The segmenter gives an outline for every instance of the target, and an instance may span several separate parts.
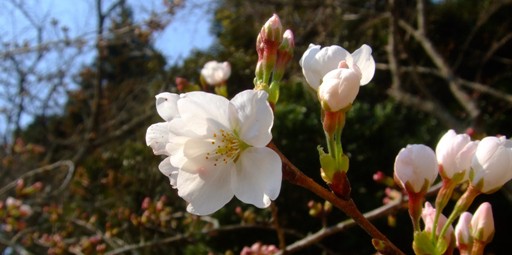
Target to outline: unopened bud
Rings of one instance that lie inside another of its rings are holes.
[[[262,38],[262,41],[267,44],[270,43],[277,45],[279,45],[281,42],[283,38],[282,36],[283,32],[283,27],[279,18],[277,14],[274,14],[264,25],[262,28],[260,33]]]
[[[147,197],[143,200],[143,201],[141,205],[141,209],[146,210],[150,207],[151,203],[151,198]]]
[[[288,29],[283,35],[283,39],[278,49],[277,54],[277,59],[275,69],[275,71],[273,75],[272,80],[277,82],[281,80],[284,75],[285,70],[287,65],[291,60],[293,56],[295,46],[294,37],[292,31]]]
[[[483,202],[478,208],[475,212],[471,220],[472,231],[472,235],[474,239],[482,242],[486,244],[490,242],[494,235],[495,231],[493,215],[491,205],[487,202]]]
[[[469,254],[472,248],[473,240],[472,236],[471,235],[471,223],[472,215],[468,212],[463,212],[460,217],[455,229],[456,244],[461,254]]]

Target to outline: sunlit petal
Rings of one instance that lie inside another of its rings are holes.
[[[231,171],[212,171],[201,173],[190,173],[182,170],[178,176],[177,183],[178,195],[188,202],[187,210],[188,212],[200,215],[207,215],[212,213],[221,208],[232,199],[233,195],[230,185],[225,184],[230,182],[230,178]]]
[[[152,148],[155,155],[168,155],[166,149],[166,145],[169,141],[169,135],[170,131],[168,122],[162,122],[151,125],[148,129],[146,133],[146,144]]]
[[[158,167],[162,174],[163,174],[169,178],[172,188],[176,188],[177,183],[177,179],[179,170],[178,168],[173,166],[170,161],[170,157],[167,157],[160,163]]]
[[[231,101],[238,115],[240,123],[239,124],[239,137],[246,143],[253,146],[260,147],[266,146],[270,141],[272,137],[271,130],[273,123],[273,113],[267,101],[268,94],[263,91],[246,90],[236,95]]]
[[[352,53],[352,57],[354,62],[359,68],[362,74],[362,79],[361,77],[360,85],[365,85],[370,82],[370,81],[373,77],[375,72],[375,62],[372,56],[372,48],[365,44],[364,43],[361,47]]]
[[[161,93],[156,96],[156,108],[158,113],[164,120],[169,121],[174,118],[178,116],[179,116],[179,114],[177,106],[177,102],[179,98],[179,95],[177,94],[165,92]]]
[[[249,203],[261,208],[269,206],[271,201],[272,200],[276,199],[280,191],[282,175],[281,168],[281,161],[278,155],[273,151],[266,147],[260,148],[250,147],[242,153],[238,162],[237,163],[237,171],[233,171],[233,176],[231,184],[236,197],[245,203]]]

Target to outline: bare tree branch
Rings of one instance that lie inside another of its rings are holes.
[[[416,40],[420,44],[436,66],[439,70],[443,77],[447,82],[451,91],[455,97],[458,101],[473,119],[480,115],[480,111],[476,103],[467,93],[462,90],[456,80],[457,79],[449,66],[444,60],[441,55],[437,52],[429,39],[420,32],[411,27],[408,23],[402,20],[398,21],[399,26],[413,36]]]

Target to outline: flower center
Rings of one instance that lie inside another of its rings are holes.
[[[226,164],[231,161],[235,162],[238,158],[241,151],[250,146],[245,143],[237,136],[236,132],[228,132],[221,128],[218,132],[213,132],[211,144],[215,146],[215,148],[212,152],[208,152],[205,159],[211,159],[215,161],[214,166],[216,166],[220,163]]]

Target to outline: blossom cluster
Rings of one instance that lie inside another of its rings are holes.
[[[433,243],[437,250],[441,254],[454,248],[453,242],[455,239],[452,223],[458,216],[462,214],[456,229],[457,245],[461,253],[468,254],[472,252],[471,248],[474,242],[480,242],[484,245],[475,245],[476,249],[483,247],[491,241],[494,231],[491,206],[487,203],[481,204],[472,220],[467,210],[477,195],[482,193],[489,194],[498,190],[512,178],[512,141],[503,136],[488,136],[479,141],[474,141],[466,134],[456,134],[454,130],[449,130],[438,142],[435,152],[427,146],[420,144],[409,145],[401,150],[396,157],[394,175],[396,183],[409,194],[409,211],[415,230],[414,246],[416,253],[422,254],[430,249],[429,245]],[[464,183],[468,183],[468,188],[458,201],[448,219],[442,215],[442,211],[451,197],[454,189]],[[442,180],[442,185],[436,197],[435,209],[428,201],[422,209],[421,205],[426,192],[435,181],[439,174]],[[420,215],[423,220],[424,227],[422,232],[419,223]],[[432,242],[426,242],[427,236],[432,237]]]
[[[443,180],[450,181],[460,184],[468,180],[470,185],[483,193],[489,194],[496,191],[512,178],[512,140],[508,140],[504,135],[499,137],[493,136],[486,137],[479,141],[471,141],[470,137],[466,134],[456,134],[454,130],[449,130],[440,140],[436,148],[436,152],[426,146],[421,144],[409,145],[401,150],[398,154],[395,161],[395,178],[400,186],[409,192],[420,193],[418,192],[426,191],[435,180],[439,173]]]
[[[8,197],[5,201],[0,201],[0,230],[3,232],[14,232],[22,230],[27,226],[25,220],[31,215],[33,211],[30,205],[23,203],[23,201],[12,197]]]

